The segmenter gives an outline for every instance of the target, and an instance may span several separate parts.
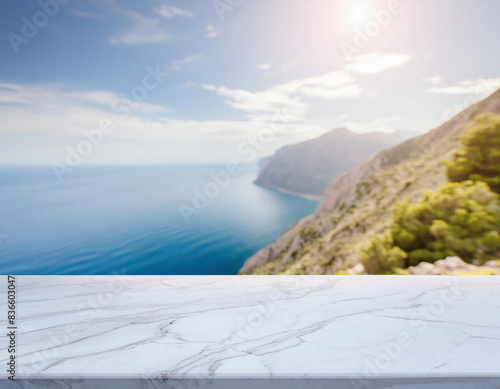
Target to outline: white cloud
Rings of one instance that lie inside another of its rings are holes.
[[[343,125],[347,128],[353,132],[361,134],[366,133],[374,132],[391,133],[395,130],[393,123],[400,121],[400,117],[388,117],[374,120],[366,123],[362,123],[351,121],[344,122]]]
[[[169,39],[169,35],[161,24],[159,20],[144,16],[137,12],[123,7],[116,1],[111,0],[104,3],[110,7],[113,12],[123,17],[127,22],[127,28],[121,30],[109,37],[109,41],[113,44],[128,44],[132,45],[143,44],[160,43]]]
[[[452,94],[473,94],[479,96],[486,96],[496,91],[500,86],[500,78],[489,78],[487,79],[471,79],[459,82],[452,85],[447,86],[443,87],[432,87],[427,91],[433,93]]]
[[[171,65],[171,69],[177,71],[183,69],[181,68],[190,64],[198,62],[202,59],[203,55],[204,54],[198,53],[200,54],[191,55],[184,58],[172,61]]]
[[[50,110],[56,111],[59,104],[63,106],[67,103],[86,107],[89,105],[98,107],[95,109],[111,109],[111,106],[118,101],[123,100],[123,96],[113,92],[98,90],[89,90],[67,91],[54,85],[47,84],[33,85],[26,87],[16,84],[0,83],[0,103],[9,104],[14,104],[27,110],[36,109],[42,107],[45,109],[52,107],[54,108]],[[152,104],[144,102],[135,102],[133,108],[136,114],[147,114],[152,113],[163,114],[172,113],[171,109],[163,105]]]
[[[192,13],[188,11],[174,6],[168,5],[162,5],[162,6],[158,8],[155,10],[157,14],[166,18],[170,19],[176,17],[174,16],[189,17],[193,17]]]
[[[122,19],[126,27],[114,33],[107,37],[108,41],[113,44],[123,44],[134,45],[160,43],[169,39],[170,35],[158,19],[146,16],[134,10],[123,7],[117,0],[107,0],[100,2],[100,5],[106,8],[108,12],[96,14],[88,11],[75,8],[68,11],[71,14],[82,18],[100,20],[105,20]],[[177,15],[188,16],[189,12],[176,7],[163,6],[155,10],[157,14],[166,17],[166,15]]]
[[[258,66],[258,68],[262,70],[266,70],[270,68],[270,64],[268,63],[264,63]]]
[[[280,111],[284,108],[292,111],[294,116],[303,116],[307,109],[307,105],[299,100],[300,99],[290,97],[288,94],[272,89],[261,92],[251,92],[239,89],[232,90],[223,86],[216,89],[219,95],[228,98],[224,101],[234,108],[246,111],[253,114],[271,113]]]
[[[295,58],[281,65],[280,70],[283,72],[287,72],[297,65],[302,59],[300,58]]]
[[[344,67],[345,71],[357,73],[379,73],[393,68],[402,66],[409,61],[411,57],[408,55],[388,53],[372,52],[371,53],[363,54],[350,57]]]
[[[28,92],[23,90],[22,86],[16,84],[6,83],[0,83],[0,103],[11,104],[25,104],[34,99],[38,97],[37,94]]]
[[[206,34],[207,37],[211,38],[215,38],[218,34],[218,33],[215,28],[211,25],[207,25],[205,30]]]
[[[328,99],[346,99],[355,98],[361,95],[363,89],[357,84],[351,84],[331,89],[320,86],[306,86],[302,87],[300,91],[304,94],[308,96],[320,97]]]
[[[351,84],[355,84],[355,79],[350,75],[344,72],[338,71],[333,71],[320,76],[308,78],[292,82],[288,84],[297,84],[298,88],[309,87],[322,87],[328,89],[332,89]]]
[[[144,103],[135,108],[131,108],[128,117],[120,117],[121,113],[111,110],[109,99],[118,97],[115,93],[107,91],[86,91],[74,90],[62,85],[34,85],[0,84],[0,113],[2,120],[0,150],[0,163],[40,163],[50,165],[53,161],[64,162],[68,146],[75,147],[78,142],[86,139],[84,132],[97,128],[101,120],[109,118],[117,127],[110,133],[105,135],[101,143],[83,163],[187,163],[222,162],[245,159],[237,152],[241,143],[256,136],[262,129],[269,128],[271,118],[279,111],[250,120],[178,120],[168,116],[169,108]],[[301,141],[324,133],[326,129],[319,126],[289,122],[283,127],[274,128],[276,141],[265,147],[267,155],[284,144]]]
[[[442,78],[441,76],[434,76],[436,77],[431,77],[423,78],[422,80],[425,82],[432,84],[439,84],[441,82]]]
[[[212,90],[212,91],[217,89],[217,87],[213,85],[209,84],[204,84],[203,83],[202,88],[208,90]]]
[[[357,97],[361,95],[362,89],[355,81],[353,77],[344,72],[334,71],[320,76],[290,81],[284,84],[277,85],[260,92],[252,92],[240,89],[230,89],[224,86],[216,88],[219,95],[228,98],[224,101],[234,108],[246,111],[254,115],[258,115],[265,113],[275,112],[283,108],[289,109],[295,117],[303,119],[308,110],[308,106],[303,100],[307,97],[317,97],[327,99],[348,99]]]

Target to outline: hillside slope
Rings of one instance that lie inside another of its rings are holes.
[[[296,144],[283,147],[266,161],[256,181],[257,185],[302,195],[315,196],[319,197],[323,195],[329,184],[340,175],[367,158],[400,142],[400,138],[396,135],[379,133],[357,134],[345,129],[336,129],[329,132],[317,138]]]
[[[443,160],[450,159],[454,151],[459,145],[459,137],[470,125],[472,120],[477,114],[485,112],[500,113],[500,89],[489,97],[465,110],[439,127],[425,134],[402,143],[390,149],[383,151],[345,173],[335,180],[325,193],[323,202],[314,214],[295,223],[276,241],[247,260],[240,272],[242,274],[332,274],[340,270],[346,269],[358,263],[358,249],[360,245],[375,234],[382,232],[388,225],[396,201],[407,198],[416,201],[424,189],[434,189],[446,181]]]

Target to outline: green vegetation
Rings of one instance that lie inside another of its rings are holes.
[[[395,204],[406,199],[412,204],[418,203],[425,189],[435,190],[447,182],[485,181],[492,186],[492,182],[485,180],[500,175],[494,172],[492,177],[482,173],[480,178],[470,176],[447,178],[447,169],[452,175],[453,165],[459,164],[460,155],[467,155],[466,139],[481,122],[481,116],[470,126],[474,118],[486,112],[500,113],[500,90],[486,99],[468,108],[455,118],[427,133],[386,150],[360,164],[332,183],[325,195],[323,203],[314,214],[290,227],[277,241],[248,260],[241,274],[339,274],[352,273],[352,269],[360,262],[360,246],[381,234],[386,236],[378,236],[379,242],[365,249],[363,256],[373,258],[369,253],[378,251],[384,253],[373,260],[374,268],[368,267],[371,273],[388,274],[411,274],[405,267],[409,265],[409,253],[394,243],[392,232]],[[468,261],[492,256],[500,260],[500,253],[493,254],[498,227],[494,225],[485,241],[486,250],[483,254],[480,231],[472,231],[477,235],[471,235],[472,245],[476,250]],[[455,228],[451,215],[443,220],[452,230],[443,236],[438,234],[447,230],[440,222],[432,229],[436,236],[435,244],[454,236]],[[489,141],[483,143],[481,155],[494,155],[494,149],[498,150],[498,142],[491,142],[498,134],[498,125],[485,124],[478,127],[496,128],[497,133],[490,132]],[[497,205],[488,206],[482,201],[476,201],[478,205],[473,207],[474,213],[479,208],[485,208],[488,212],[499,209]],[[479,227],[483,222],[480,212],[474,216]],[[472,225],[471,214],[464,217],[469,219],[465,231]],[[391,249],[396,246],[406,255],[401,262],[401,252]],[[329,157],[337,155],[335,150],[328,148]],[[377,266],[379,258],[389,258],[388,264],[384,261]],[[433,262],[432,258],[423,253],[423,260]],[[487,115],[485,121],[498,121],[498,116],[494,119]],[[499,221],[492,219],[489,223],[497,226]],[[447,168],[443,160],[453,161]],[[437,249],[422,247],[432,253]],[[416,257],[419,253],[412,253],[412,258]],[[471,268],[465,272],[477,272]],[[451,192],[466,190],[465,187]],[[482,190],[468,188],[473,192]],[[446,247],[436,251],[445,252]],[[345,153],[345,147],[339,153]]]
[[[373,238],[360,249],[360,259],[369,274],[384,274],[398,268],[416,265],[423,261],[432,263],[449,256],[458,256],[470,264],[475,260],[481,263],[500,257],[500,196],[490,190],[486,183],[467,181],[460,183],[446,183],[435,191],[426,191],[418,204],[412,204],[407,200],[398,202],[394,209],[393,222],[390,230]]]
[[[448,164],[447,174],[450,182],[459,182],[469,180],[486,182],[494,192],[500,193],[500,115],[486,114],[482,114],[477,117],[473,126],[460,137],[463,145],[455,154],[452,162]]]
[[[423,198],[416,204],[411,204],[407,201],[401,201],[395,207],[391,233],[395,246],[403,250],[407,255],[406,265],[415,265],[423,261],[432,262],[451,256],[458,256],[469,263],[476,259],[482,262],[492,259],[500,250],[500,225],[499,196],[491,191],[485,183],[475,183],[471,181],[466,181],[462,183],[447,183],[443,185],[435,192],[429,191],[425,192]]]
[[[407,255],[405,252],[395,245],[391,234],[388,231],[383,234],[377,235],[369,242],[361,248],[360,259],[364,266],[366,271],[370,274],[380,274],[393,273],[396,269],[404,266]]]
[[[399,267],[416,265],[423,261],[432,262],[451,256],[458,256],[468,263],[475,261],[482,263],[500,257],[500,197],[496,192],[500,192],[500,115],[481,115],[476,118],[475,124],[461,136],[462,146],[455,154],[453,161],[448,164],[448,176],[451,182],[443,184],[435,191],[426,191],[418,203],[413,204],[408,200],[399,201],[394,208],[391,227],[384,233],[374,237],[360,249],[360,260],[369,274],[394,273]]]

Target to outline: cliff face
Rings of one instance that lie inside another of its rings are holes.
[[[389,223],[395,203],[406,198],[416,201],[424,189],[434,189],[446,181],[443,160],[451,158],[455,150],[459,145],[459,137],[470,125],[472,120],[477,114],[485,112],[500,113],[500,90],[486,99],[468,108],[436,129],[381,152],[356,166],[336,179],[325,193],[323,202],[314,214],[295,223],[276,241],[247,260],[240,272],[242,274],[330,274],[353,266],[358,263],[357,253],[360,245],[375,234],[380,233]]]
[[[337,129],[329,132],[315,139],[282,148],[266,161],[255,183],[262,186],[302,195],[321,197],[330,183],[341,174],[347,171],[358,163],[380,151],[399,143],[399,138],[395,135],[378,133],[364,134],[356,134],[344,129]]]

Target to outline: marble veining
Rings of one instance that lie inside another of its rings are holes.
[[[276,378],[311,378],[380,379],[391,377],[500,377],[500,277],[388,276],[119,276],[18,276],[17,281],[18,309],[17,377],[25,379],[110,378],[161,379]],[[1,278],[1,325],[6,328],[6,277]],[[0,348],[0,363],[5,366],[7,359],[7,340],[4,336]],[[7,373],[0,370],[0,378],[7,378]]]
[[[102,379],[70,380],[66,379],[48,380],[23,380],[14,382],[5,382],[1,387],[7,389],[50,389],[54,388],[75,389],[236,389],[359,389],[486,389],[497,389],[500,385],[500,378],[402,378],[359,380],[336,378],[329,379],[206,379],[198,380],[194,379],[174,380],[146,379],[125,379],[108,380]]]

